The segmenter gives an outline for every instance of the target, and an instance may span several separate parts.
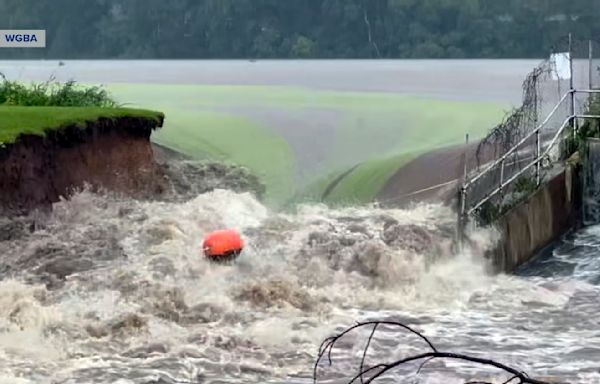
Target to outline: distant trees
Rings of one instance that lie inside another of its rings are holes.
[[[571,32],[582,38],[593,36],[600,37],[600,1],[592,0],[266,0],[0,0],[0,29],[46,29],[48,49],[42,50],[2,49],[0,58],[25,58],[30,57],[65,58],[377,58],[541,57],[546,55],[552,45],[559,37]]]

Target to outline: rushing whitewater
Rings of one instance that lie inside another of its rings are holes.
[[[433,205],[404,210],[365,208],[330,209],[320,206],[301,206],[295,214],[272,213],[250,195],[218,190],[181,202],[146,202],[81,192],[69,200],[55,204],[53,214],[1,222],[0,255],[0,383],[309,383],[318,346],[323,338],[361,319],[396,319],[418,328],[442,349],[493,358],[536,375],[555,376],[581,383],[600,382],[599,288],[592,282],[569,273],[560,278],[488,276],[483,251],[493,239],[493,232],[474,232],[471,247],[458,255],[452,248],[454,215],[447,208]],[[243,233],[248,245],[234,266],[210,265],[200,254],[203,234],[224,227],[236,227]],[[508,377],[485,368],[435,361],[416,378],[414,365],[394,374],[408,378],[410,382],[459,383],[472,378],[503,381]],[[324,382],[337,383],[351,377],[358,367],[364,339],[350,338],[334,356],[334,365],[320,372]],[[373,340],[369,362],[387,360],[417,351],[423,344],[403,334],[386,333],[385,329]]]

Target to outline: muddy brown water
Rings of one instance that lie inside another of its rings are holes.
[[[401,321],[423,332],[441,349],[496,359],[536,375],[560,377],[573,383],[599,383],[598,356],[600,349],[598,306],[600,295],[594,251],[569,261],[569,249],[550,275],[535,267],[524,276],[488,275],[482,253],[494,237],[494,232],[474,231],[472,246],[459,254],[451,249],[455,214],[440,205],[422,205],[409,210],[365,208],[330,209],[320,206],[302,206],[293,214],[273,213],[248,194],[217,190],[182,199],[156,202],[132,200],[83,192],[55,205],[52,215],[0,221],[0,379],[1,383],[309,383],[318,346],[322,339],[360,320],[384,319]],[[500,383],[509,377],[491,369],[436,360],[415,377],[416,364],[394,371],[381,382],[460,383],[474,378]],[[234,265],[213,265],[201,256],[202,235],[223,227],[238,227],[249,244]],[[333,354],[334,366],[323,364],[319,371],[322,383],[345,383],[357,372],[368,329],[347,338]],[[423,351],[423,342],[383,326],[371,343],[367,365]],[[598,237],[593,235],[578,240],[594,248]]]

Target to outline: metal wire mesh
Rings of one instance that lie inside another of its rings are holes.
[[[471,166],[463,192],[460,209],[463,214],[475,211],[487,198],[494,205],[505,203],[526,188],[527,184],[519,181],[533,180],[537,181],[542,179],[552,171],[552,164],[564,157],[564,137],[559,137],[559,131],[564,124],[569,124],[571,116],[585,113],[590,95],[586,93],[570,93],[571,89],[583,90],[600,88],[600,45],[599,41],[566,39],[560,41],[552,51],[550,57],[542,62],[530,72],[523,83],[523,101],[521,106],[516,108],[479,143],[477,150],[467,161]],[[572,78],[560,74],[561,60],[569,67]],[[547,154],[544,162],[538,166],[532,163],[538,154]],[[501,185],[511,180],[516,181],[500,189]],[[559,55],[567,52],[569,56]],[[495,195],[489,199],[490,193]]]

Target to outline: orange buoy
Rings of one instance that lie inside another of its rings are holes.
[[[204,237],[203,248],[204,254],[209,260],[219,262],[228,262],[237,258],[243,249],[244,243],[239,233],[235,230],[231,229],[222,230],[211,232]]]

